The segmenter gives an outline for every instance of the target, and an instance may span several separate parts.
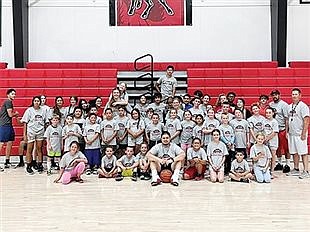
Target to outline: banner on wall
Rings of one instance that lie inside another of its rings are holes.
[[[110,0],[110,25],[113,26],[178,26],[191,25],[191,0]]]

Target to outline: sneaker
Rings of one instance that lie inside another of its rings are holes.
[[[0,168],[0,172],[3,172],[4,170],[1,166]]]
[[[86,175],[91,175],[92,172],[91,169],[86,169],[86,173],[85,171]]]
[[[33,169],[29,166],[26,168],[26,173],[29,175],[33,175],[34,173]]]
[[[35,161],[31,163],[33,164],[32,165],[33,169],[38,170],[38,165],[36,161]]]
[[[4,165],[5,170],[6,169],[10,168],[11,164],[9,161],[8,163],[5,163]]]
[[[283,170],[283,165],[279,163],[277,163],[274,169],[274,171],[279,171]]]
[[[52,174],[51,170],[48,170],[47,172],[47,176],[51,176]]]
[[[13,168],[15,169],[19,167],[24,167],[25,165],[25,163],[24,162],[20,162]]]
[[[146,172],[148,173],[145,173],[144,178],[144,180],[150,180],[151,178],[151,177],[150,173]]]
[[[299,179],[303,179],[310,178],[310,175],[308,171],[304,171],[300,174]]]
[[[250,183],[249,179],[245,178],[241,178],[240,181],[241,182],[246,183]]]
[[[137,173],[134,172],[131,178],[132,181],[137,181]]]
[[[160,184],[161,184],[161,179],[159,178],[158,177],[156,181],[152,181],[151,184],[151,186],[156,186]]]
[[[57,163],[55,163],[54,170],[60,170],[59,164]]]
[[[121,174],[117,174],[117,176],[115,178],[116,181],[122,181],[123,180],[123,176]]]
[[[283,168],[283,173],[289,173],[291,169],[289,165],[286,164]]]
[[[42,164],[41,162],[40,164],[38,164],[37,170],[39,173],[43,173],[44,169],[43,165]]]
[[[179,186],[179,183],[176,181],[171,181],[171,185],[175,186]]]
[[[145,178],[144,173],[140,175],[140,180],[145,180]]]
[[[299,170],[293,169],[291,172],[286,174],[288,176],[299,176],[300,174]]]
[[[98,173],[97,169],[94,169],[92,172],[93,175],[98,175]]]

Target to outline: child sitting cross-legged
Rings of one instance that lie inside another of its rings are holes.
[[[250,174],[250,169],[248,163],[244,158],[244,155],[242,151],[237,151],[235,157],[237,158],[232,162],[231,167],[231,169],[229,175],[232,181],[242,182],[249,183],[252,176],[251,172]]]
[[[115,178],[116,181],[120,181],[123,180],[124,177],[131,177],[132,181],[137,181],[137,168],[139,164],[134,155],[134,148],[128,146],[125,151],[125,155],[122,156],[116,163],[118,170],[117,176]]]

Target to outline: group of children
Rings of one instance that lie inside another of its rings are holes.
[[[162,133],[166,131],[170,136],[171,142],[182,148],[186,156],[182,164],[181,172],[183,179],[189,179],[202,180],[205,175],[209,176],[212,182],[224,182],[224,175],[229,175],[232,181],[248,182],[255,177],[258,182],[270,183],[276,164],[276,154],[279,144],[278,138],[279,128],[278,122],[275,118],[275,108],[257,103],[251,105],[251,117],[245,108],[243,99],[235,105],[230,97],[231,93],[227,95],[220,95],[216,106],[210,105],[210,96],[197,92],[193,99],[188,94],[183,97],[168,97],[164,102],[160,93],[154,94],[154,102],[148,105],[146,97],[142,95],[138,104],[131,109],[128,103],[128,95],[126,91],[126,86],[123,82],[121,89],[114,89],[105,108],[101,106],[102,100],[98,97],[89,108],[85,99],[80,100],[79,106],[77,97],[70,97],[70,106],[64,108],[62,97],[55,97],[55,107],[51,108],[45,105],[46,96],[37,96],[33,97],[31,106],[26,110],[21,120],[24,124],[23,145],[27,143],[26,160],[26,171],[29,175],[34,173],[33,168],[43,173],[43,155],[42,150],[46,145],[47,155],[47,174],[52,175],[52,166],[56,164],[56,169],[60,169],[60,176],[54,181],[66,184],[73,180],[83,182],[81,176],[84,172],[88,175],[94,174],[101,178],[114,178],[119,181],[128,176],[135,182],[138,178],[147,180],[151,179],[150,166],[147,154],[150,149],[161,142]],[[248,154],[253,164],[252,170],[247,162]],[[290,171],[288,158],[284,172]],[[33,165],[36,158],[37,165]]]

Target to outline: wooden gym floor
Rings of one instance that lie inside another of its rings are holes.
[[[310,179],[301,180],[296,177],[287,177],[279,171],[275,173],[280,177],[273,180],[271,184],[225,182],[224,184],[213,184],[206,180],[198,182],[192,181],[182,181],[179,187],[164,184],[152,188],[149,181],[142,181],[132,182],[129,178],[117,183],[114,179],[109,180],[99,179],[95,176],[83,176],[85,183],[73,183],[66,186],[52,183],[57,174],[48,177],[44,174],[26,175],[22,168],[6,170],[0,174],[1,197],[0,232],[41,231],[110,231],[143,232],[166,231],[217,231],[259,232],[278,231],[310,231]]]

